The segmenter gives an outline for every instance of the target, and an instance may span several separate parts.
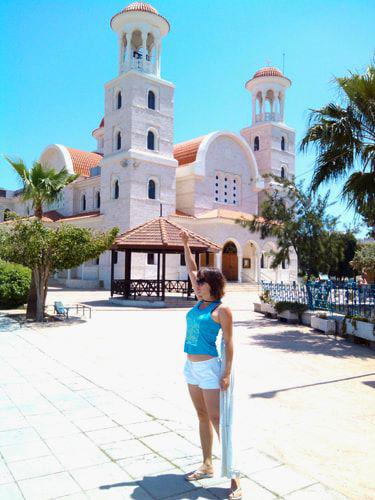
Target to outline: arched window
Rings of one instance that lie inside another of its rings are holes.
[[[96,208],[100,208],[101,201],[100,192],[101,191],[97,191],[96,196]]]
[[[7,208],[4,210],[3,217],[4,221],[5,221],[9,220],[11,211],[9,211],[11,210]]]
[[[148,131],[147,138],[147,149],[151,150],[155,150],[155,135],[152,131]]]
[[[259,136],[256,136],[254,140],[254,151],[259,151],[260,143]]]
[[[282,165],[281,170],[281,176],[280,174],[281,178],[285,178],[285,169]]]
[[[286,269],[286,263],[284,259],[282,262],[282,269]]]
[[[122,94],[120,90],[117,95],[117,109],[121,109],[122,105]]]
[[[285,139],[283,136],[281,139],[281,150],[284,151],[285,151]]]
[[[117,150],[120,150],[121,148],[121,132],[118,132],[116,138],[116,144]]]
[[[148,198],[151,199],[155,199],[156,197],[156,186],[155,181],[151,179],[148,183]]]
[[[116,179],[114,183],[113,192],[113,197],[114,199],[118,199],[119,197],[119,181]]]
[[[155,98],[155,94],[154,92],[150,90],[148,93],[148,108],[154,110],[155,110],[155,105],[156,101]]]
[[[86,209],[86,196],[84,193],[81,198],[81,207],[82,211],[85,211]]]
[[[264,255],[263,253],[262,253],[260,261],[260,266],[263,270],[265,268]]]

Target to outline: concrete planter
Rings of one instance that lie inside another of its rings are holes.
[[[349,335],[353,335],[373,342],[375,341],[374,327],[373,323],[364,322],[356,320],[346,319],[346,330]]]
[[[299,322],[299,318],[298,314],[293,312],[289,310],[285,310],[279,313],[278,314],[278,319],[282,319],[286,320],[287,323],[297,323]]]
[[[261,312],[266,315],[275,318],[277,317],[277,313],[273,305],[268,303],[261,303]]]
[[[261,307],[261,303],[253,303],[255,313],[256,312],[262,313],[260,312],[262,312]]]
[[[301,316],[301,322],[302,324],[307,326],[311,326],[311,320],[314,315],[314,311],[306,310],[308,311],[303,312]]]
[[[311,327],[317,330],[321,331],[325,333],[335,333],[336,329],[336,323],[334,319],[322,318],[321,318],[317,316],[312,316],[311,319]]]

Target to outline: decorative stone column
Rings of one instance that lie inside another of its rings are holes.
[[[160,39],[156,39],[155,44],[156,49],[155,51],[156,65],[156,69],[155,73],[157,77],[160,77],[161,71],[161,41]]]
[[[147,64],[146,56],[147,54],[147,31],[142,29],[142,65],[141,63],[142,69],[145,73],[146,72]]]
[[[222,270],[222,254],[223,253],[219,252],[215,254],[215,265],[218,269]]]
[[[253,94],[252,97],[252,124],[254,125],[256,121],[256,95]]]
[[[126,39],[126,43],[125,62],[125,68],[129,70],[130,68],[131,70],[131,59],[132,55],[131,50],[131,44],[132,34],[131,32],[125,34]]]
[[[284,122],[284,105],[285,95],[282,93],[280,93],[280,121]]]

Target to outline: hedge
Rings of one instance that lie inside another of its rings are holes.
[[[31,270],[19,264],[15,264],[0,260],[0,308],[6,309],[15,308],[27,302],[28,295],[31,283]]]

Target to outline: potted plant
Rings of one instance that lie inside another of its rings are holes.
[[[269,290],[264,290],[260,296],[259,296],[261,301],[260,306],[260,312],[268,316],[275,317],[276,317],[277,314],[275,309],[273,300],[271,299]],[[255,305],[254,306],[254,310],[256,310]]]
[[[290,323],[298,323],[303,312],[307,310],[307,305],[297,302],[284,301],[280,301],[275,304],[275,308],[279,319],[283,319]]]
[[[371,341],[375,341],[375,333],[374,329],[375,323],[375,319],[352,315],[346,315],[343,324],[343,333],[345,333]]]
[[[320,312],[315,315],[311,317],[311,327],[317,330],[322,331],[325,333],[335,333],[336,331],[336,323],[334,319],[330,318],[326,312]]]

